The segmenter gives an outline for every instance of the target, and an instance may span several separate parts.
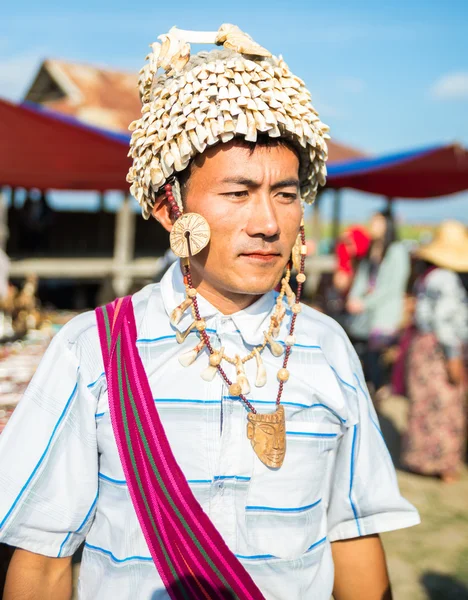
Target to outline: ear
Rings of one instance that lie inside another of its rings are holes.
[[[170,207],[166,199],[165,194],[160,194],[156,199],[152,211],[152,215],[169,233],[172,229],[173,223],[172,223]]]
[[[254,436],[254,427],[252,423],[250,422],[248,422],[247,427],[247,438],[250,440],[252,440]]]

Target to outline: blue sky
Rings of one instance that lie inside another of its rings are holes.
[[[290,67],[306,81],[312,93],[314,103],[335,139],[374,154],[456,140],[468,146],[468,0],[394,0],[390,2],[359,0],[317,2],[304,0],[289,2],[252,0],[152,2],[62,2],[46,0],[39,3],[30,1],[3,2],[0,29],[0,96],[16,100],[20,99],[42,59],[52,57],[97,64],[135,71],[142,66],[149,44],[173,25],[189,29],[216,30],[223,21],[237,24],[275,54],[282,53]],[[454,216],[468,223],[468,193],[431,202],[399,202],[396,209],[401,219],[414,221],[432,221]],[[347,191],[343,202],[345,219],[364,219],[383,202],[378,198]],[[325,202],[325,214],[330,212],[330,202]]]

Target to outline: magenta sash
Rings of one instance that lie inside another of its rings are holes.
[[[137,332],[132,302],[130,295],[95,310],[108,388],[110,416],[120,458],[131,498],[140,524],[154,562],[169,595],[174,600],[209,600],[214,599],[265,600],[248,573],[229,548],[194,496],[173,454],[158,413],[136,344]]]

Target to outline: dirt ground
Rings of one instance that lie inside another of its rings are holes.
[[[468,600],[468,470],[466,468],[460,481],[453,484],[442,484],[439,480],[416,475],[398,470],[398,477],[402,494],[419,509],[422,524],[416,527],[385,534],[383,538],[386,551],[395,600]],[[405,428],[407,411],[407,402],[404,398],[392,397],[382,405],[380,418],[383,432],[397,468],[400,445],[400,437]]]

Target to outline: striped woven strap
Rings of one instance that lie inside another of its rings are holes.
[[[121,462],[132,501],[145,538],[155,564],[170,597],[175,600],[208,600],[214,599],[265,600],[248,573],[227,546],[223,539],[195,498],[172,452],[159,416],[136,344],[137,334],[132,302],[129,295],[95,311],[107,380],[110,415]]]

